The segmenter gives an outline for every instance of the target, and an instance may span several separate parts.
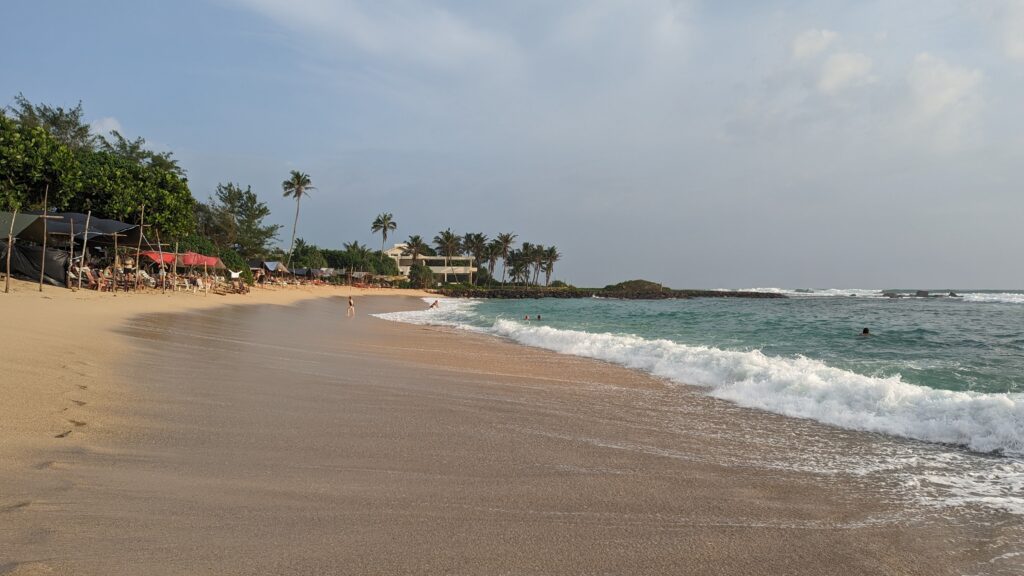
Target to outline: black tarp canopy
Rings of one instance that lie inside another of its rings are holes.
[[[11,254],[11,271],[12,275],[35,281],[39,279],[42,250],[42,246],[36,245],[16,244]],[[62,250],[46,248],[44,281],[56,286],[65,286],[67,279],[67,270],[69,254]],[[8,247],[6,240],[0,240],[0,261],[6,260]]]
[[[87,236],[89,244],[98,245],[114,245],[114,234],[118,234],[117,242],[127,246],[137,244],[142,230],[138,225],[93,216],[89,219],[86,214],[70,212],[50,212],[48,216],[57,217],[45,220],[46,236],[70,237],[73,229],[76,242],[82,242]],[[21,239],[41,244],[43,240],[44,220],[40,218],[42,211],[30,211],[23,214],[19,213],[15,225],[15,237]],[[5,237],[10,225],[11,212],[0,212],[0,225],[4,226],[0,231],[0,235]],[[87,218],[89,222],[88,230],[84,229]],[[25,219],[32,219],[25,225]],[[16,229],[20,226],[22,228],[20,232]]]

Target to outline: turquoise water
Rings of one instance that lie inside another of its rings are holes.
[[[439,308],[385,315],[390,320],[461,327],[568,354],[604,360],[653,374],[676,383],[707,387],[711,395],[745,406],[849,428],[967,447],[978,452],[1024,457],[1024,292],[964,292],[960,297],[886,298],[880,290],[823,290],[812,293],[771,289],[792,296],[785,299],[710,298],[651,301],[606,299],[446,300]],[[872,335],[860,336],[866,326]]]
[[[743,456],[761,465],[823,472],[849,471],[873,484],[896,480],[905,497],[933,506],[996,510],[1024,518],[1024,291],[966,292],[960,297],[886,299],[880,290],[823,290],[812,293],[770,289],[792,296],[786,299],[709,299],[646,301],[591,299],[482,300],[442,299],[440,307],[379,315],[389,320],[470,330],[561,353],[602,360],[661,377],[669,384],[703,387],[708,395],[743,406],[848,429],[880,433],[864,437],[865,447],[850,454],[832,451],[824,441],[767,463],[762,453]],[[870,328],[870,337],[859,336],[864,327]],[[790,437],[785,429],[775,439]]]
[[[874,377],[902,376],[902,381],[938,389],[987,392],[1021,392],[1024,388],[1024,303],[966,301],[960,298],[907,298],[795,297],[783,300],[710,299],[645,301],[585,299],[569,300],[483,301],[475,310],[477,317],[468,320],[475,326],[490,327],[496,318],[523,319],[523,315],[542,316],[541,325],[567,330],[634,335],[649,339],[665,339],[682,344],[740,351],[759,350],[767,356],[791,357],[802,356],[820,360],[831,366]],[[868,326],[872,336],[863,339],[859,332]]]

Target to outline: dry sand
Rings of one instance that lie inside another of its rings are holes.
[[[721,406],[695,392],[681,395],[661,381],[606,364],[530,349],[484,337],[384,322],[368,313],[424,306],[415,296],[357,299],[358,315],[347,320],[342,289],[281,289],[240,296],[76,293],[48,287],[42,296],[23,285],[12,295],[0,295],[4,376],[0,388],[0,574],[959,574],[976,565],[971,543],[986,539],[940,519],[907,519],[900,508],[849,480],[721,462],[710,455],[747,449],[729,430],[778,430],[779,417]],[[856,442],[856,438],[837,431],[830,442]],[[722,429],[721,439],[709,444],[707,429]]]

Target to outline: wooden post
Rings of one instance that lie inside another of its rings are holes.
[[[175,245],[175,251],[174,249],[175,257],[174,264],[172,269],[174,270],[174,290],[177,291],[177,259],[179,247],[179,244],[176,240]]]
[[[47,183],[44,194],[44,203],[43,214],[38,217],[44,220],[43,221],[44,228],[41,261],[41,268],[39,284],[39,291],[42,292],[44,278],[45,276],[45,254],[47,243],[48,232],[47,229],[47,221],[50,219],[61,219],[64,217],[56,216],[52,216],[48,215],[48,189],[49,185]]]
[[[44,194],[43,223],[44,228],[41,261],[41,269],[39,283],[39,291],[42,292],[43,288],[43,282],[45,274],[45,254],[47,242],[47,225],[48,197],[48,190],[49,184],[47,183]]]
[[[4,292],[9,293],[9,282],[11,271],[10,267],[11,261],[11,254],[13,250],[14,239],[13,238],[13,229],[17,214],[18,209],[16,207],[12,214],[12,218],[8,236],[8,246],[6,258],[6,266],[5,287]]]
[[[69,254],[68,273],[70,274],[71,270],[73,266],[74,254],[74,220],[73,218],[69,220],[70,224],[69,247]],[[81,272],[79,271],[79,277]]]
[[[81,289],[82,274],[81,273],[82,269],[86,266],[87,249],[88,233],[91,216],[91,210],[87,212],[87,217],[83,234],[83,239],[82,262],[80,266],[80,272],[78,280],[78,288]]]
[[[118,238],[119,234],[115,233],[114,235],[114,259],[111,267],[112,271],[111,281],[112,283],[112,287],[111,292],[115,298],[117,294],[118,261]]]
[[[161,285],[161,293],[165,295],[166,289],[166,282],[169,276],[166,265],[163,259],[162,245],[159,234],[159,230],[155,229],[158,244],[158,248],[160,261],[158,270],[158,275]],[[162,276],[159,272],[163,271]]]
[[[136,260],[135,289],[137,292],[139,285],[139,280],[141,268],[141,249],[142,237],[144,233],[145,223],[144,225],[145,207],[144,203],[141,208],[140,225],[140,234],[137,247]]]

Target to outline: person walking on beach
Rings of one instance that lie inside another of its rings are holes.
[[[349,296],[348,301],[347,317],[354,317],[355,313],[355,306],[354,301],[352,296]]]

